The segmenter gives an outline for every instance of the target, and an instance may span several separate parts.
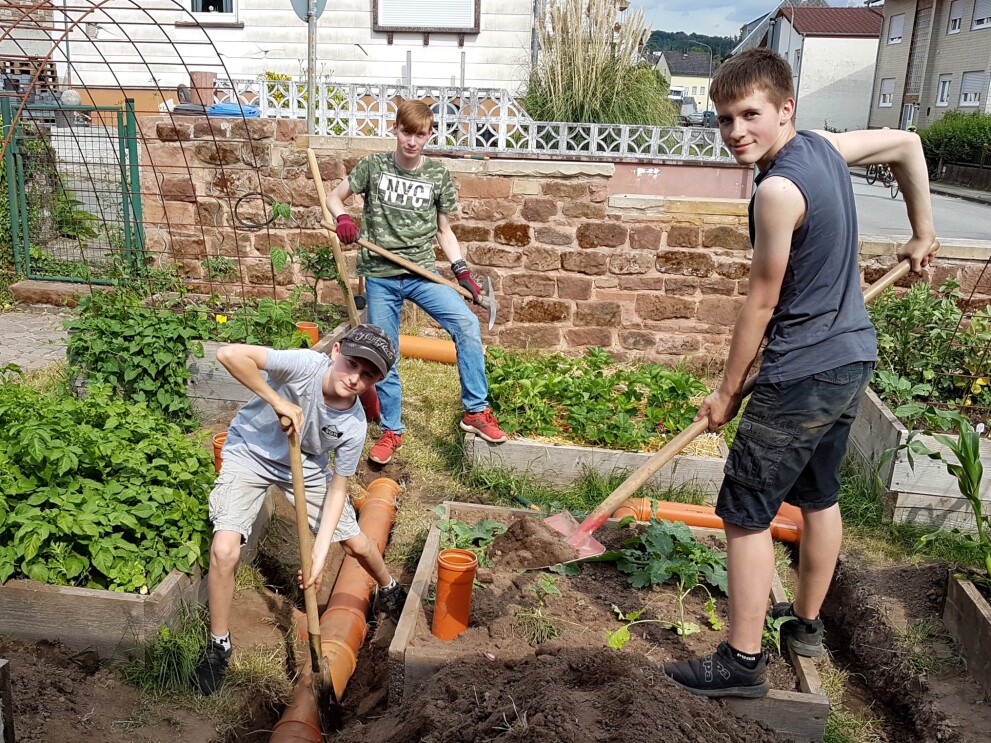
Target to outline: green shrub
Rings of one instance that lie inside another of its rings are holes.
[[[676,123],[676,111],[667,98],[668,88],[663,76],[640,61],[639,47],[648,34],[642,11],[630,12],[618,32],[614,32],[616,17],[615,3],[610,0],[564,0],[558,3],[547,3],[543,21],[538,26],[541,51],[538,62],[529,72],[528,89],[521,102],[530,117],[539,121],[667,126]]]
[[[0,581],[22,576],[46,583],[144,593],[152,591],[173,568],[187,573],[197,564],[205,566],[210,536],[206,500],[216,475],[206,448],[143,404],[130,404],[113,397],[109,386],[93,386],[85,399],[43,393],[24,387],[9,375],[0,375]]]
[[[991,146],[991,114],[977,112],[969,113],[958,111],[949,111],[939,120],[921,131],[920,135],[930,175],[937,175],[940,163],[975,163],[981,155],[983,147]]]

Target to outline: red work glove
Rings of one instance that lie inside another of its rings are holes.
[[[348,214],[341,214],[336,221],[336,233],[341,243],[346,244],[354,243],[358,238],[359,234],[359,230]]]
[[[466,262],[462,258],[451,264],[451,268],[460,286],[470,292],[474,303],[479,305],[479,299],[480,287],[472,278]]]

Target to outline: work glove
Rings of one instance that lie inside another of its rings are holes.
[[[353,244],[359,237],[359,230],[348,214],[341,214],[336,221],[336,234],[342,244]]]
[[[471,293],[474,304],[480,304],[479,299],[480,287],[473,279],[468,268],[466,261],[461,258],[451,264],[451,268],[460,286]]]

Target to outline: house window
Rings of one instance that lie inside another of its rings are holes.
[[[938,81],[936,104],[936,106],[942,106],[944,107],[949,105],[950,86],[952,81],[952,75],[940,75]]]
[[[960,32],[962,24],[962,14],[963,16],[962,0],[953,0],[950,4],[949,20],[947,34],[955,34]]]
[[[694,95],[698,92],[697,90],[697,86],[692,86],[691,89],[691,94]]]
[[[964,72],[962,76],[961,89],[959,103],[959,107],[976,107],[980,105],[987,85],[984,71],[973,71],[971,72]]]
[[[794,58],[793,71],[796,75],[800,73],[801,59],[801,55],[802,51],[800,48],[794,50]]]
[[[972,25],[972,29],[991,27],[991,0],[977,0],[975,7]]]
[[[373,30],[388,32],[442,32],[479,33],[480,0],[424,0],[414,3],[407,0],[373,0]]]
[[[889,27],[888,31],[887,44],[894,44],[901,43],[903,34],[905,14],[899,14],[891,17],[889,21]],[[991,0],[987,0],[990,4]]]
[[[706,86],[700,86],[700,87],[699,91],[700,95],[706,95]]]
[[[233,14],[235,10],[234,4],[234,0],[191,0],[191,12],[196,13],[216,13]]]
[[[895,78],[886,78],[881,80],[878,107],[892,107],[893,103],[893,97],[895,86]]]

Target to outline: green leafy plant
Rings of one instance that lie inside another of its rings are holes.
[[[194,313],[181,314],[146,307],[140,298],[123,291],[97,291],[80,299],[78,318],[64,323],[69,333],[67,356],[72,373],[85,375],[87,384],[108,384],[128,401],[144,403],[170,420],[192,426],[192,416],[187,395],[188,368],[187,361],[190,355],[202,358],[203,348],[199,340],[208,330],[200,316]]]
[[[130,683],[145,691],[185,692],[195,687],[197,662],[205,644],[207,626],[205,606],[184,604],[176,627],[161,626],[155,639],[145,650],[143,659],[125,668],[124,677]]]
[[[229,315],[213,315],[215,322],[207,327],[205,338],[227,342],[235,342],[266,346],[278,349],[309,347],[309,337],[298,331],[294,323],[299,319],[298,306],[298,292],[291,299],[277,300],[270,298],[263,298],[254,303],[237,307]]]
[[[991,114],[976,111],[971,113],[951,110],[946,112],[940,119],[927,127],[919,133],[931,178],[941,175],[941,165],[948,163],[976,163],[984,147],[991,145]]]
[[[319,289],[322,281],[335,281],[347,297],[349,288],[340,276],[332,248],[325,246],[301,246],[294,250],[272,249],[270,256],[274,270],[278,274],[291,262],[298,264],[303,273],[310,278],[309,290],[312,297],[311,312],[312,321],[320,323]],[[338,313],[330,310],[330,317],[336,320]]]
[[[656,449],[692,422],[700,399],[709,390],[702,382],[686,371],[648,364],[619,365],[603,349],[593,348],[577,359],[559,354],[540,357],[529,357],[489,347],[486,358],[486,368],[493,408],[505,430],[523,435],[560,436],[576,443],[628,450]]]
[[[151,592],[172,569],[190,573],[194,565],[206,566],[210,533],[206,500],[216,475],[207,448],[144,404],[121,401],[108,385],[93,385],[84,399],[39,392],[16,382],[16,371],[6,367],[0,385],[0,581],[20,576],[48,583],[142,593]]]
[[[212,282],[216,282],[220,283],[226,300],[230,304],[230,293],[228,284],[236,280],[238,273],[238,269],[236,261],[226,256],[209,256],[202,261],[205,276]]]
[[[769,650],[773,648],[777,654],[781,654],[781,628],[787,623],[796,619],[794,616],[788,615],[774,619],[768,614],[765,618],[765,626],[762,635],[762,646]]]
[[[975,521],[976,533],[964,535],[966,539],[974,544],[983,565],[984,574],[975,576],[975,580],[991,589],[991,514],[985,513],[980,491],[983,477],[983,467],[981,456],[980,436],[964,416],[953,414],[943,414],[952,420],[956,428],[956,437],[939,434],[934,435],[935,440],[947,448],[954,457],[952,462],[942,452],[933,450],[917,437],[918,431],[910,431],[906,442],[887,452],[882,460],[882,466],[895,452],[904,451],[910,466],[914,469],[916,456],[923,456],[943,463],[948,473],[955,477],[960,494],[967,500]],[[938,533],[928,533],[919,538],[922,543],[938,538]]]
[[[561,591],[557,586],[559,578],[543,572],[536,582],[528,586],[524,590],[535,593],[538,601],[538,606],[531,609],[518,611],[515,616],[515,625],[527,641],[534,645],[538,645],[561,634],[560,624],[552,617],[544,613],[547,597],[551,595],[561,595]]]
[[[440,519],[437,525],[441,533],[442,545],[446,548],[464,549],[472,552],[477,556],[480,565],[491,564],[485,553],[497,535],[504,534],[508,527],[504,524],[490,519],[483,519],[472,526],[460,520]],[[440,515],[447,514],[441,506],[434,511]]]

